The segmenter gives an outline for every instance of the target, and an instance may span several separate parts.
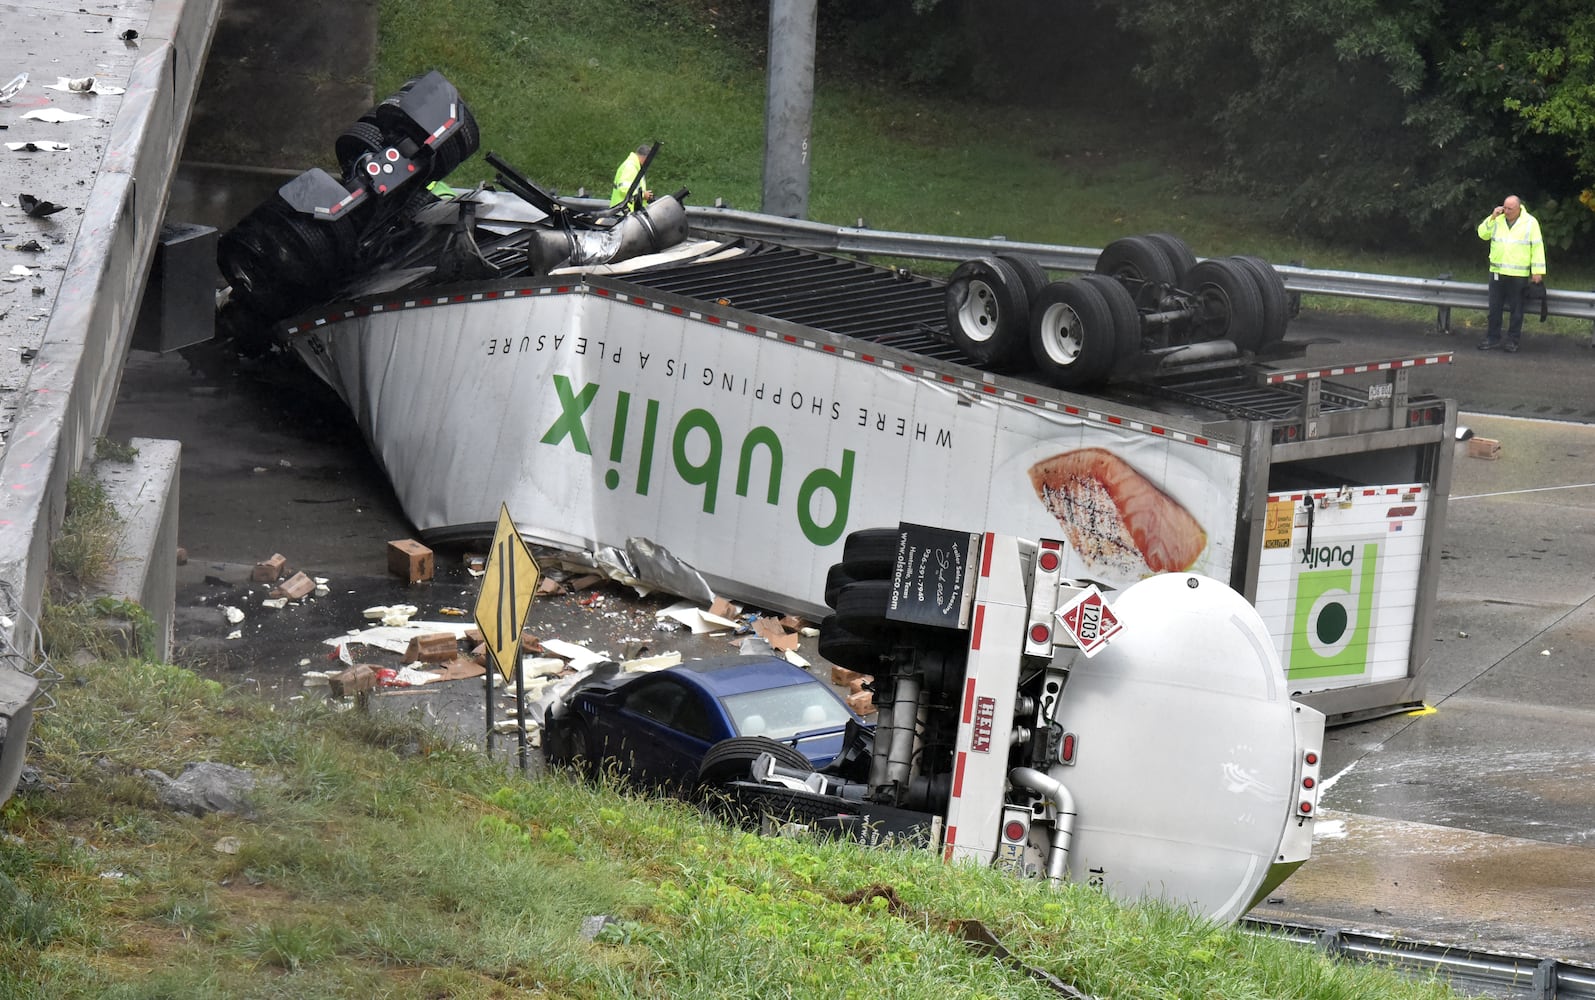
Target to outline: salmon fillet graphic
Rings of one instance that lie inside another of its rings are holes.
[[[1120,458],[1103,448],[1085,448],[1057,455],[1034,464],[1028,472],[1039,499],[1065,530],[1069,545],[1092,567],[1111,567],[1126,573],[1137,572],[1141,563],[1155,573],[1190,569],[1208,543],[1205,530],[1187,510]]]

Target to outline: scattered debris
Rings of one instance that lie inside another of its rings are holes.
[[[251,577],[252,581],[257,582],[274,583],[282,578],[286,571],[286,557],[280,553],[274,553],[271,557],[255,564]]]
[[[285,608],[288,602],[287,597],[279,597],[275,598],[268,598],[261,601],[262,606],[278,610]]]
[[[548,639],[541,642],[545,650],[569,661],[570,666],[578,670],[584,669],[597,663],[609,660],[607,653],[593,651],[587,647],[561,640]]]
[[[1501,445],[1499,440],[1477,437],[1469,438],[1467,443],[1468,453],[1470,457],[1488,460],[1498,460],[1501,456]]]
[[[8,102],[25,87],[29,78],[27,73],[23,71],[0,88],[0,103]]]
[[[458,640],[454,635],[438,632],[416,635],[409,643],[404,654],[406,662],[415,662],[442,663],[454,658],[459,654]]]
[[[327,678],[330,693],[336,697],[344,697],[370,691],[377,687],[377,677],[379,668],[373,665],[361,663],[350,667],[343,671]]]
[[[282,597],[292,600],[298,600],[310,595],[316,586],[310,577],[301,571],[295,573],[285,581],[271,591],[271,597]]]
[[[19,204],[26,216],[42,218],[64,210],[66,206],[58,205],[48,201],[40,199],[31,194],[21,192],[19,196]],[[63,144],[48,144],[59,147],[63,152],[67,147]],[[8,146],[15,146],[8,142]],[[34,145],[30,143],[22,145]]]
[[[7,148],[15,152],[64,152],[70,150],[70,146],[65,142],[31,140],[33,141],[10,142],[6,143]],[[36,202],[40,206],[40,210],[31,210],[24,204],[25,214],[39,218],[65,208],[48,202]],[[32,196],[23,195],[24,199]]]
[[[234,606],[224,605],[220,609],[228,623],[233,624],[241,623],[245,617],[245,613],[240,609]]]
[[[52,107],[36,109],[19,116],[23,119],[40,121],[55,124],[84,120],[91,116],[67,111]]]
[[[238,837],[230,836],[226,836],[217,840],[213,846],[213,850],[217,853],[232,855],[238,854],[241,848],[241,842]]]
[[[168,808],[198,816],[214,813],[248,815],[252,812],[245,797],[258,784],[253,772],[223,764],[211,762],[190,762],[175,780],[161,771],[152,769],[140,771],[139,775],[156,787],[158,797]]]
[[[411,584],[432,579],[434,574],[434,556],[432,550],[416,540],[410,539],[388,541],[387,556],[389,572]]]
[[[59,77],[57,83],[44,85],[45,89],[77,93],[88,93],[109,96],[125,94],[125,88],[101,83],[95,76],[75,78]]]

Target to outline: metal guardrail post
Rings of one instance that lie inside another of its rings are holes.
[[[1448,336],[1452,335],[1451,324],[1451,305],[1442,304],[1438,307],[1435,334]],[[1453,276],[1450,272],[1439,274],[1440,280],[1449,281]]]
[[[1546,959],[1540,962],[1536,968],[1533,980],[1532,988],[1542,1000],[1556,1000],[1558,979],[1557,971],[1557,961]]]

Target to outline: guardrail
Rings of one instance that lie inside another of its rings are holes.
[[[1012,241],[1001,238],[980,239],[872,230],[860,227],[843,227],[720,207],[687,206],[688,224],[695,229],[773,241],[824,252],[958,262],[999,252],[1027,254],[1047,269],[1083,273],[1093,270],[1100,249]],[[1450,309],[1488,309],[1487,284],[1309,268],[1274,264],[1291,292],[1430,306],[1437,309],[1437,328],[1449,333]],[[1547,315],[1595,321],[1595,293],[1551,289],[1547,290]],[[590,211],[606,205],[597,199],[562,199],[566,203]]]
[[[1381,965],[1416,981],[1441,976],[1457,992],[1470,996],[1486,996],[1503,1000],[1595,1000],[1595,968],[1557,960],[1471,950],[1460,946],[1398,938],[1375,933],[1319,927],[1249,916],[1240,921],[1245,930],[1267,936],[1277,936],[1308,945],[1317,945],[1335,958]]]

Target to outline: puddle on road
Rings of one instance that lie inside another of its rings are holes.
[[[1313,857],[1252,914],[1265,919],[1301,920],[1317,926],[1339,926],[1429,941],[1444,941],[1475,949],[1530,954],[1595,965],[1595,849],[1485,834],[1455,828],[1326,811],[1318,820],[1326,835],[1314,837]]]

